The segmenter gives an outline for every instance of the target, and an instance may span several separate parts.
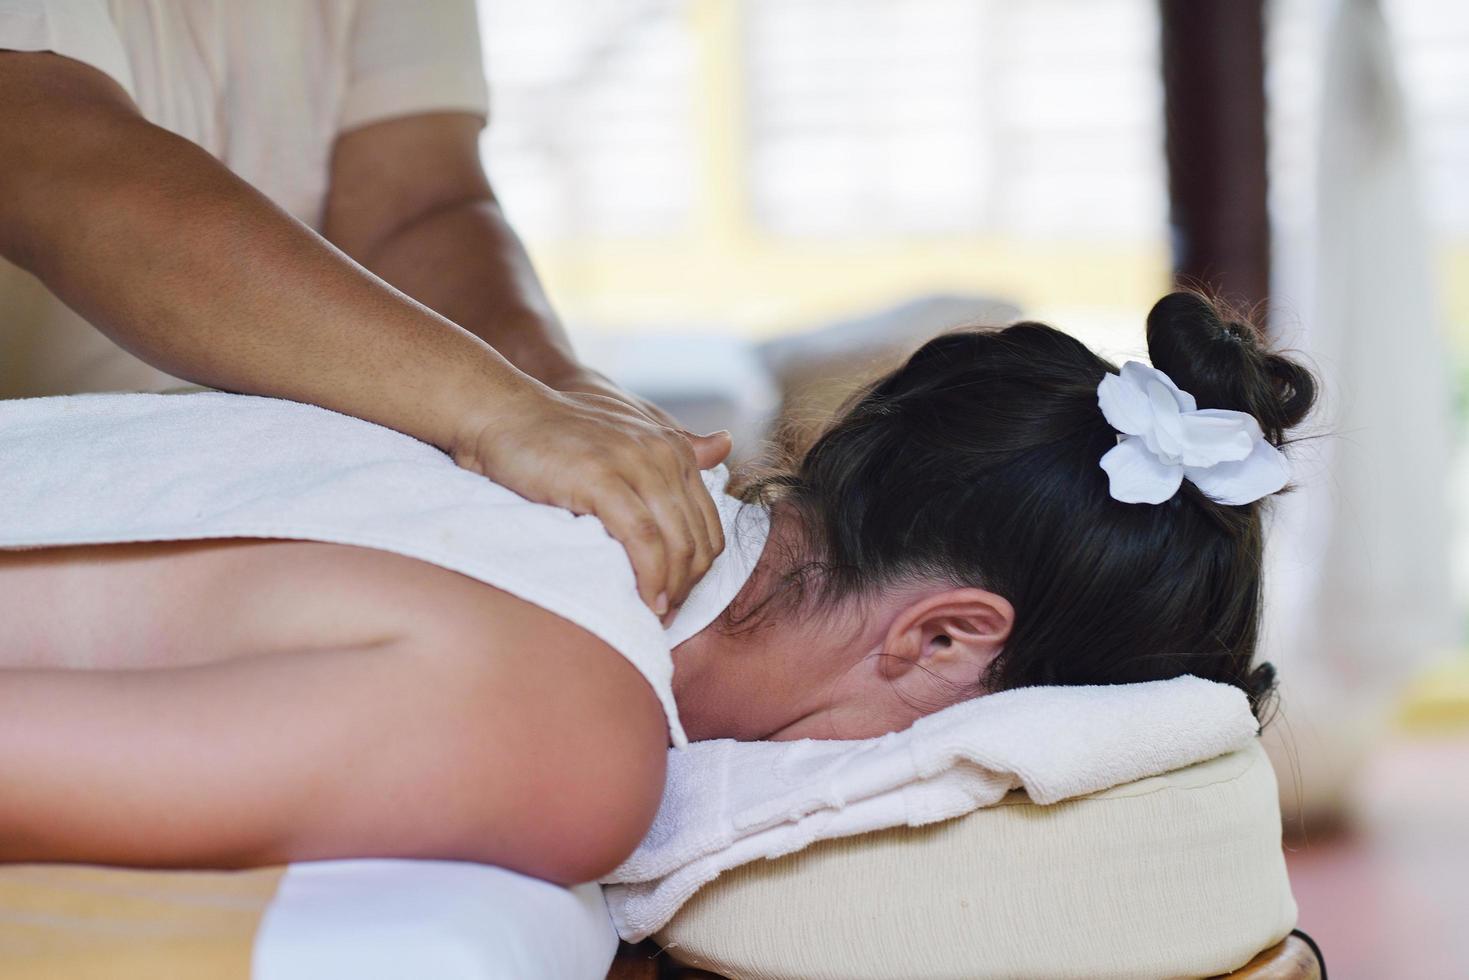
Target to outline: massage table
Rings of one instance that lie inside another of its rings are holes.
[[[9,980],[184,977],[265,980],[342,977],[528,980],[532,978],[809,978],[1158,977],[1229,975],[1271,949],[1271,957],[1238,977],[1314,976],[1297,940],[1287,944],[1297,915],[1280,848],[1280,824],[1275,777],[1263,750],[1256,744],[1213,760],[1051,806],[1035,806],[1018,790],[1001,803],[938,824],[825,840],[790,855],[739,866],[702,888],[668,925],[640,946],[619,945],[598,885],[563,888],[497,868],[458,862],[383,860],[312,862],[248,871],[143,871],[86,866],[0,865],[0,976]],[[1295,961],[1301,972],[1276,973]]]

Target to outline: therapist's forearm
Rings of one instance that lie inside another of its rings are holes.
[[[506,220],[497,201],[489,194],[432,209],[391,232],[364,254],[354,256],[376,274],[450,320],[479,336],[523,371],[550,384],[579,365],[570,342],[543,289],[523,245]]]
[[[0,171],[0,253],[37,275],[53,292],[124,347],[170,374],[221,389],[302,400],[378,422],[446,448],[459,436],[463,404],[487,405],[522,394],[532,382],[483,341],[384,283],[272,203],[198,147],[146,122],[102,107],[76,110],[62,126],[35,121],[42,132],[5,134]]]

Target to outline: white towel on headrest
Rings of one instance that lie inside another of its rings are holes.
[[[952,818],[999,801],[1012,789],[1023,788],[1034,803],[1048,804],[1187,766],[1245,746],[1258,732],[1244,693],[1234,687],[1186,676],[1164,681],[1111,686],[1023,688],[974,699],[920,719],[908,729],[874,739],[843,741],[740,742],[726,739],[698,742],[670,755],[667,785],[655,822],[636,852],[603,882],[610,913],[622,938],[634,943],[660,929],[699,888],[725,870],[755,860],[788,854],[819,840],[904,825],[916,826]]]

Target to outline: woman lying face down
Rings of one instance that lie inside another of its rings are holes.
[[[558,882],[596,879],[622,862],[646,832],[661,795],[669,724],[648,680],[608,643],[544,608],[438,566],[375,550],[301,541],[240,541],[88,546],[0,554],[0,859],[229,867],[351,855],[479,859]],[[1285,482],[1274,448],[1311,406],[1312,378],[1196,296],[1173,294],[1149,315],[1151,359],[1195,403],[1137,364],[1116,370],[1073,339],[1040,324],[942,335],[866,390],[795,465],[758,474],[743,492],[753,516],[769,516],[769,537],[734,600],[673,649],[673,693],[690,738],[859,738],[901,729],[924,714],[988,691],[1025,685],[1117,683],[1192,674],[1241,686],[1259,710],[1273,683],[1269,665],[1251,666],[1260,611],[1261,499]]]

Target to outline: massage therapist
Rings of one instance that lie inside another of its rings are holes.
[[[0,258],[0,373],[0,397],[164,388],[186,381],[231,391],[311,402],[413,435],[528,498],[596,515],[628,550],[644,601],[666,619],[724,546],[720,521],[697,473],[729,455],[729,434],[693,436],[656,408],[579,362],[486,178],[477,150],[488,104],[473,0],[302,0],[236,3],[223,0],[0,0]]]

